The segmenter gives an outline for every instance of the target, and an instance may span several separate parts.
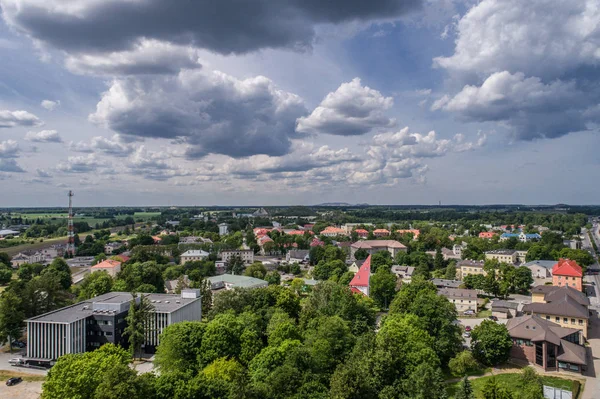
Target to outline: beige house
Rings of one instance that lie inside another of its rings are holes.
[[[471,311],[477,312],[478,308],[478,303],[477,294],[476,290],[467,289],[451,288],[444,288],[438,290],[438,295],[442,295],[455,305],[457,312],[462,313],[468,310],[473,310]]]
[[[111,259],[107,259],[102,262],[95,265],[90,268],[90,272],[106,271],[110,276],[114,278],[121,270],[121,262]]]
[[[508,249],[500,249],[502,250],[497,250],[485,252],[486,260],[496,260],[500,262],[511,264],[515,264],[517,261],[517,251]]]
[[[484,269],[484,261],[464,260],[457,263],[456,267],[457,269],[456,278],[460,280],[469,275],[475,274],[476,275],[487,275],[487,273]]]
[[[180,264],[184,264],[188,262],[195,261],[200,261],[206,259],[209,255],[209,253],[205,251],[201,250],[189,250],[180,255]]]
[[[238,256],[243,260],[245,264],[252,264],[254,261],[254,251],[251,249],[239,249],[235,250],[225,250],[221,252],[221,257],[222,261],[229,262],[233,257]]]
[[[362,240],[356,242],[351,245],[351,259],[354,260],[355,259],[354,255],[359,249],[363,249],[367,251],[370,256],[380,251],[389,251],[393,259],[398,252],[407,252],[407,247],[397,241],[393,240]]]

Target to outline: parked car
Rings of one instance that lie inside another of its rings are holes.
[[[471,333],[470,332],[466,332],[462,335],[464,336],[462,337],[469,338],[471,337]]]
[[[464,314],[465,315],[473,315],[475,314],[474,310],[468,309],[470,310],[465,311]]]
[[[18,348],[25,348],[26,346],[25,342],[16,340],[12,342],[12,346]]]
[[[465,329],[466,332],[470,332],[472,328],[470,326],[466,326]]]
[[[7,386],[12,386],[17,384],[23,381],[21,377],[11,377],[13,378],[9,378],[6,383]]]
[[[498,321],[498,318],[497,317],[492,315],[493,316],[489,316],[489,319],[493,321]]]

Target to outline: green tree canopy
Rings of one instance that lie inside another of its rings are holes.
[[[505,325],[488,320],[484,320],[481,324],[475,327],[472,332],[472,341],[471,346],[474,357],[480,362],[489,366],[495,366],[508,360],[510,350],[512,346],[512,341]]]

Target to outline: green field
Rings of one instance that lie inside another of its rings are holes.
[[[12,218],[16,218],[21,217],[25,222],[40,219],[49,221],[59,223],[68,218],[68,213],[11,213]],[[147,221],[155,217],[160,216],[161,212],[137,212],[133,215],[117,215],[115,219],[124,219],[129,216],[133,217],[135,221]],[[91,227],[111,219],[107,218],[95,218],[91,216],[85,216],[79,217],[77,216],[73,218],[74,222],[87,222]]]
[[[520,390],[516,383],[520,375],[519,373],[507,373],[495,375],[497,381],[515,395],[515,397],[519,397]],[[574,382],[573,380],[556,377],[546,376],[541,376],[543,385],[545,385],[572,391]],[[470,380],[476,399],[483,399],[482,391],[485,384],[492,376],[488,376]],[[459,381],[448,385],[447,387],[447,391],[449,399],[453,399],[460,383]],[[583,385],[580,390],[581,392],[583,389]]]

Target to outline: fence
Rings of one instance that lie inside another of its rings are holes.
[[[565,390],[544,385],[543,388],[544,394],[544,398],[547,399],[572,399],[572,392],[570,391]]]

